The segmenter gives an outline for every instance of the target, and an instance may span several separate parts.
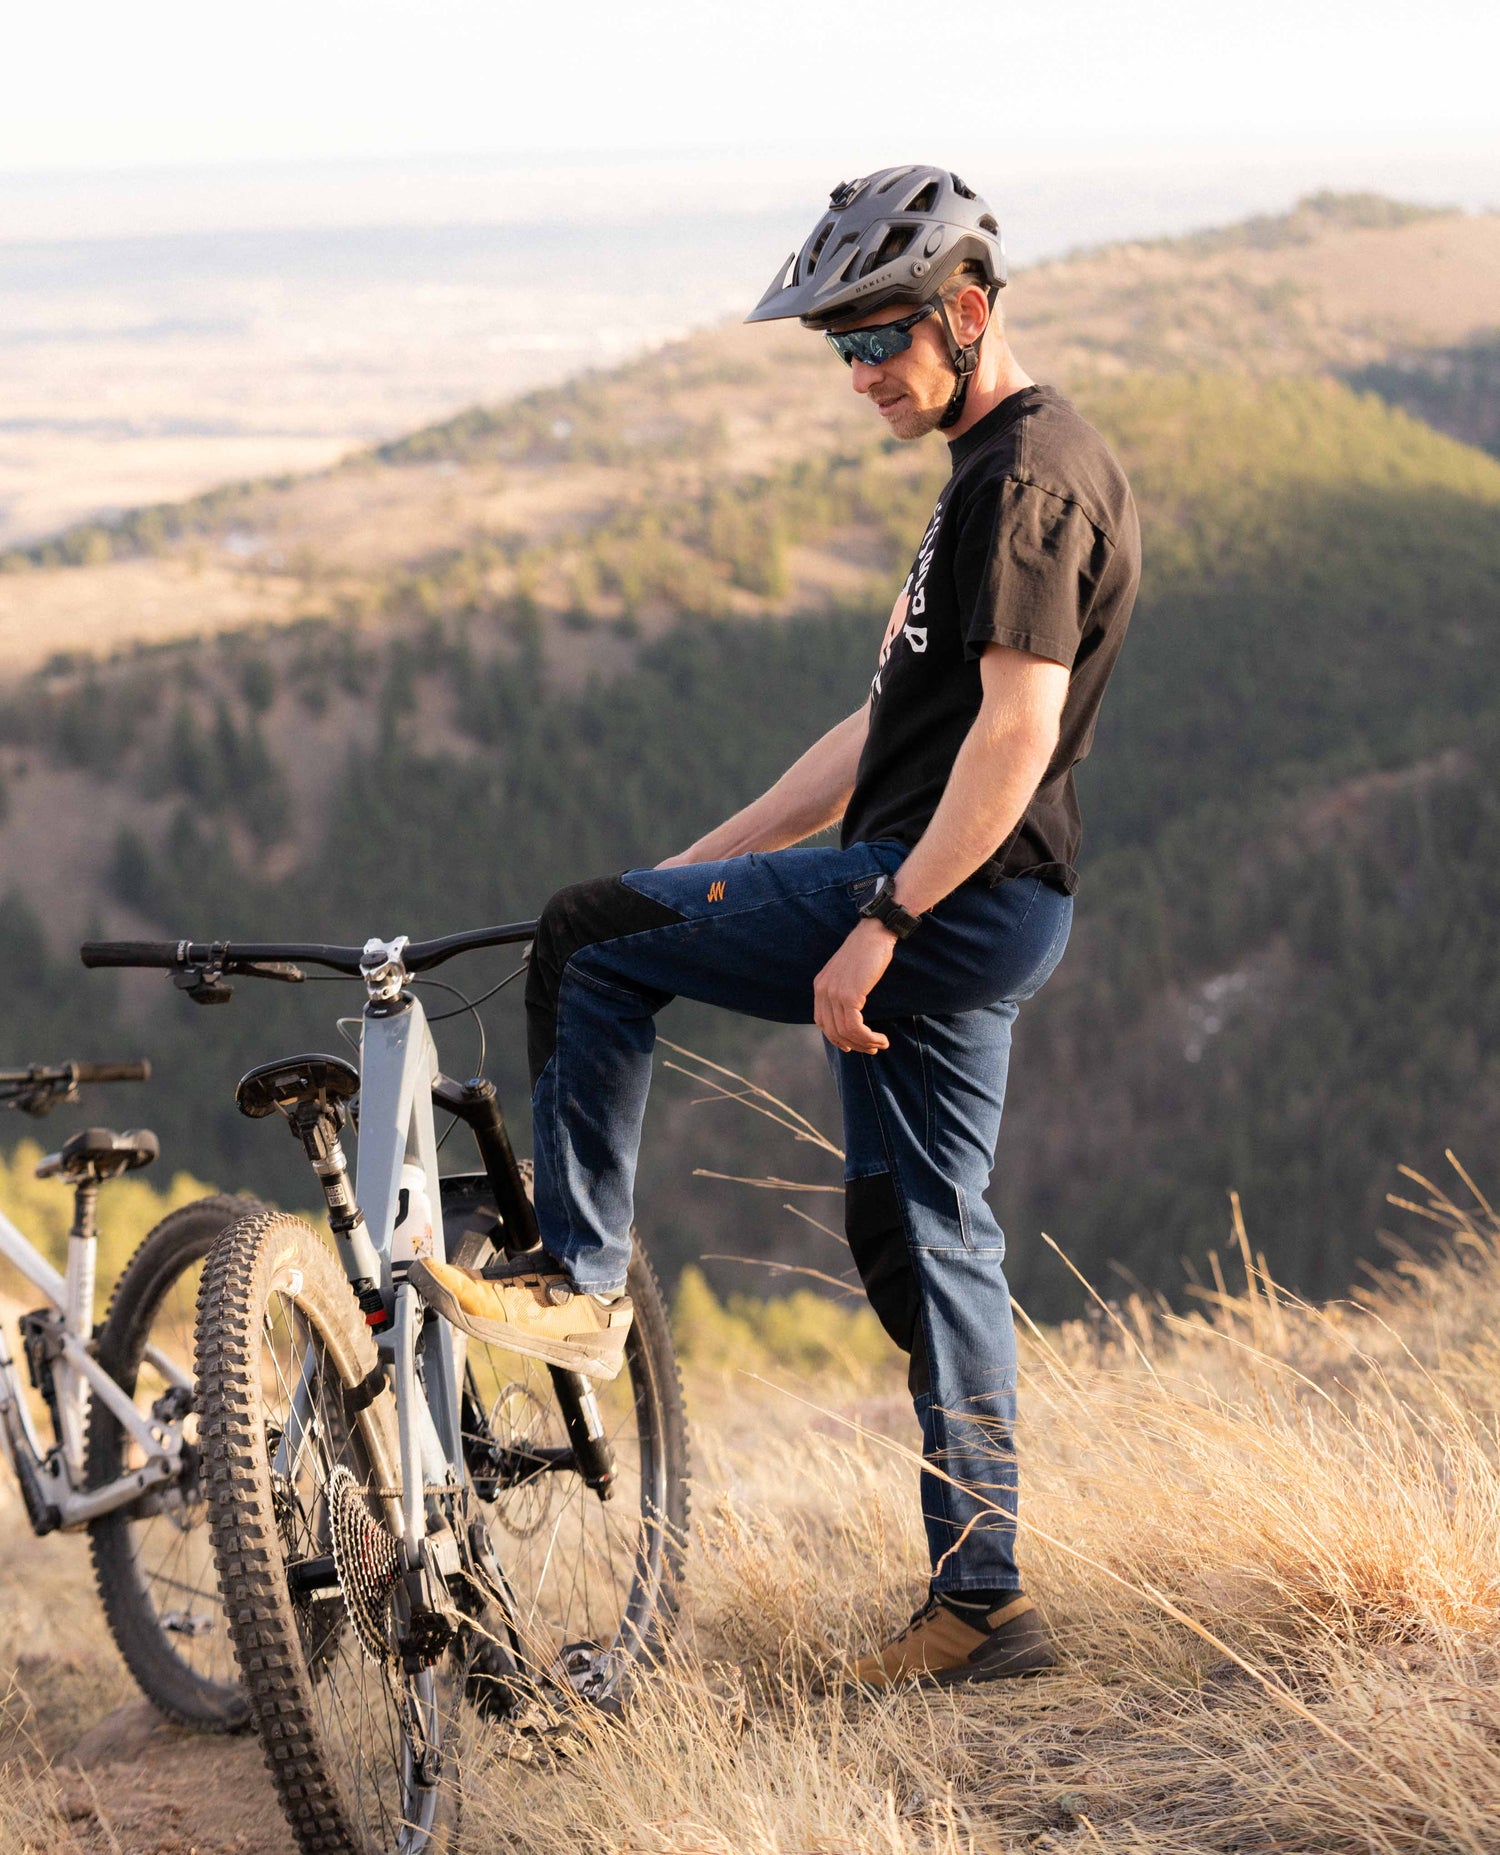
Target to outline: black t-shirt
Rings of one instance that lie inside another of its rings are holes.
[[[995,852],[1004,876],[1036,875],[1071,894],[1077,885],[1074,863],[1082,830],[1072,770],[1089,753],[1102,694],[1124,638],[1139,579],[1140,539],[1134,503],[1123,471],[1098,433],[1052,388],[1031,385],[1008,397],[950,446],[954,465],[888,623],[871,689],[869,729],[841,833],[844,845],[890,837],[915,845],[937,806],[959,749],[982,705],[980,657],[987,642],[1015,647],[1066,666],[1071,672],[1056,752],[1018,827]]]

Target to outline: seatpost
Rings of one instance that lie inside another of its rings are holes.
[[[68,1273],[68,1305],[66,1310],[69,1329],[81,1337],[87,1337],[92,1330],[96,1263],[97,1207],[100,1185],[99,1177],[91,1165],[77,1180],[74,1190],[74,1215],[70,1233],[70,1267]]]
[[[363,1216],[348,1181],[348,1163],[340,1138],[342,1111],[337,1104],[306,1100],[293,1105],[287,1117],[293,1132],[298,1136],[322,1188],[330,1225],[341,1261],[370,1328],[377,1333],[390,1325],[392,1317],[379,1286],[380,1266]]]

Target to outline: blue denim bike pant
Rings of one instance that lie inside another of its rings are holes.
[[[1062,957],[1071,921],[1072,899],[1032,877],[968,883],[944,900],[898,948],[863,1015],[891,1041],[873,1057],[828,1050],[841,1095],[845,1135],[846,1233],[868,1296],[889,1335],[911,1356],[910,1385],[923,1436],[922,1506],[937,1589],[1016,1589],[1015,1344],[1001,1230],[983,1195],[993,1169],[1016,1009],[1044,983]],[[582,1289],[601,1292],[622,1287],[629,1261],[635,1171],[655,1040],[654,1013],[678,995],[781,1023],[812,1022],[814,978],[857,923],[859,905],[908,852],[896,841],[840,848],[801,848],[663,870],[643,869],[559,891],[540,920],[527,986],[538,1220],[545,1245]]]

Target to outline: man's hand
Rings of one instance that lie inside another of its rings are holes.
[[[815,1022],[826,1038],[842,1051],[873,1055],[889,1047],[889,1039],[867,1027],[861,1014],[869,996],[889,966],[896,944],[897,936],[878,921],[862,919],[814,980]]]

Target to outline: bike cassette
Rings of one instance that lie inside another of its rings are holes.
[[[337,1465],[329,1479],[326,1494],[334,1564],[345,1607],[365,1655],[375,1664],[386,1664],[396,1657],[391,1614],[391,1598],[401,1574],[400,1542],[369,1513],[361,1486],[347,1466]]]

